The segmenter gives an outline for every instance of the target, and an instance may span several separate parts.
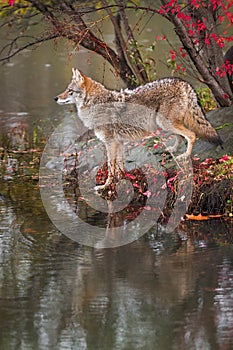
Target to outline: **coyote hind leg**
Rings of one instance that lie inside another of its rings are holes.
[[[182,140],[181,141],[182,137],[181,139],[180,135],[176,134],[174,136],[175,140],[174,144],[171,146],[167,147],[167,151],[171,153],[175,152],[177,151]]]
[[[177,135],[183,136],[187,141],[187,147],[186,152],[185,152],[177,157],[176,156],[177,159],[186,158],[191,155],[192,149],[196,139],[196,137],[195,133],[184,126],[181,121],[183,118],[179,117],[177,121],[172,123],[172,122],[165,118],[161,115],[158,115],[156,120],[158,125],[163,129],[168,131],[176,135],[176,137],[180,137]],[[175,151],[175,149],[178,145],[177,140],[175,143],[170,149],[168,148],[169,151]]]
[[[184,137],[187,141],[187,147],[186,152],[185,152],[177,157],[177,159],[187,158],[187,157],[191,155],[192,149],[196,139],[196,137],[195,133],[183,126],[178,126],[180,127],[176,127],[176,133]]]

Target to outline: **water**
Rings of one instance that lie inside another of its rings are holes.
[[[181,231],[177,234],[165,234],[152,229],[148,235],[129,245],[120,248],[100,250],[79,245],[65,237],[54,228],[38,203],[40,201],[38,191],[34,191],[34,198],[28,202],[23,197],[19,202],[19,195],[12,198],[1,198],[0,259],[0,326],[1,332],[0,349],[174,349],[232,349],[233,330],[233,250],[230,238],[230,228],[222,223],[215,224],[205,223],[203,227],[194,229],[187,235]],[[26,188],[33,194],[33,188]]]
[[[10,170],[0,180],[0,349],[7,350],[56,350],[72,349],[105,350],[133,350],[138,349],[155,350],[229,350],[233,348],[233,266],[232,223],[222,220],[199,223],[182,223],[175,232],[168,234],[155,227],[137,241],[122,247],[111,249],[96,249],[78,244],[59,232],[49,219],[41,201],[36,174],[32,169],[38,167],[37,153],[22,152],[29,147],[40,146],[64,117],[64,109],[53,102],[52,97],[63,90],[70,78],[72,65],[76,64],[76,56],[69,61],[64,50],[53,51],[53,47],[47,45],[32,53],[19,56],[12,61],[12,65],[1,67],[1,91],[0,95],[1,111],[1,136],[11,135],[13,128],[21,126],[28,134],[28,138],[20,137],[21,154],[13,154],[19,166],[29,158],[28,164],[34,162],[29,171],[24,165],[17,176]],[[81,51],[79,58],[81,68],[91,76],[94,68],[86,64],[86,54]],[[103,73],[100,68],[93,78],[103,77]],[[109,85],[113,84],[112,78],[108,78]]]

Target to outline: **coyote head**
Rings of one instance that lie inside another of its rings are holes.
[[[71,82],[68,86],[66,90],[54,98],[54,99],[57,103],[61,105],[66,104],[76,104],[77,106],[81,105],[85,97],[85,81],[84,76],[78,69],[74,68],[72,68],[72,72],[73,74]]]

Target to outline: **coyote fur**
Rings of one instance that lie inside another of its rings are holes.
[[[101,84],[84,75],[80,70],[73,68],[72,71],[73,74],[71,82],[63,93],[55,97],[55,101],[60,105],[67,104],[76,104],[78,115],[86,127],[94,130],[95,134],[105,145],[107,151],[108,165],[108,177],[104,186],[111,184],[115,179],[117,172],[123,170],[124,165],[123,154],[123,142],[126,141],[140,139],[152,135],[156,130],[156,126],[176,135],[176,141],[169,151],[175,151],[178,147],[180,140],[180,136],[184,137],[187,141],[187,151],[179,156],[184,158],[191,155],[192,149],[197,136],[205,139],[213,143],[221,145],[222,142],[216,131],[206,119],[201,108],[198,103],[196,93],[189,83],[183,80],[176,78],[166,78],[148,83],[133,90],[113,91],[106,88]]]

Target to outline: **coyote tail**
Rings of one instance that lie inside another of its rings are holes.
[[[223,143],[223,142],[217,132],[209,122],[206,118],[203,111],[202,110],[201,106],[199,106],[198,102],[194,100],[193,102],[194,102],[192,107],[189,113],[187,113],[187,117],[185,121],[185,123],[191,131],[194,131],[197,136],[208,141],[217,145],[221,145],[221,148]]]

